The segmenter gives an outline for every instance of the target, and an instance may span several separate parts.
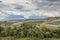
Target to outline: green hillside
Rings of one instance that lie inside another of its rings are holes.
[[[18,40],[22,39],[20,40],[24,39],[22,40],[41,40],[39,39],[43,40],[60,40],[60,21],[60,17],[51,17],[53,18],[49,17],[51,18],[39,19],[27,19],[22,21],[20,20],[21,21],[16,20],[16,22],[14,19],[14,23],[12,20],[6,21],[0,21],[0,38],[4,39],[5,38],[6,39],[7,37],[7,39],[15,40],[19,39]],[[13,39],[11,39],[11,38],[12,38]],[[59,39],[58,39],[58,38],[59,38]]]

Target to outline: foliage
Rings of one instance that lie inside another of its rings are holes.
[[[57,29],[52,30],[54,29],[49,29],[50,27],[54,27],[48,24],[41,25],[40,23],[40,25],[34,24],[35,25],[29,24],[25,22],[19,25],[18,26],[18,27],[14,25],[11,25],[11,23],[9,27],[9,24],[8,22],[7,22],[3,24],[6,24],[3,26],[2,27],[0,23],[0,37],[17,37],[15,38],[24,37],[30,37],[43,38],[52,38],[53,37],[60,38],[60,28],[58,26]],[[12,26],[12,27],[11,28],[11,26]],[[49,27],[49,28],[48,29],[48,27]]]

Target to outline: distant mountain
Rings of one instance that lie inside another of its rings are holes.
[[[24,16],[20,15],[10,15],[6,17],[2,20],[23,20],[24,18]]]
[[[30,18],[28,19],[39,19],[48,18],[48,16],[39,16],[33,15],[28,17]]]

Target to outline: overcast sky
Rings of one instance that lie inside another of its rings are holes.
[[[31,15],[37,15],[37,16],[49,16],[50,17],[60,16],[60,0],[1,0],[5,6],[6,5],[5,3],[7,3],[8,6],[11,6],[11,8],[12,10],[10,10],[10,8],[5,8],[5,9],[2,8],[0,8],[0,10],[3,9],[4,12],[8,12],[8,14],[21,15],[25,16],[26,18],[28,18],[28,16],[31,16]],[[10,4],[16,4],[21,6],[17,6],[17,8],[20,8],[21,7],[21,9],[17,9],[15,8],[16,6],[13,5],[10,5]],[[5,10],[6,9],[6,10]],[[4,10],[5,10],[5,11]],[[13,11],[12,10],[13,10]],[[19,11],[20,10],[20,11]],[[2,15],[3,16],[3,15]],[[5,16],[4,17],[5,17]]]

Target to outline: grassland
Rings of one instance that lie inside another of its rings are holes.
[[[29,37],[25,38],[6,38],[2,37],[1,39],[0,37],[0,40],[60,40],[60,38],[27,38]]]

